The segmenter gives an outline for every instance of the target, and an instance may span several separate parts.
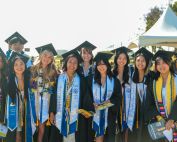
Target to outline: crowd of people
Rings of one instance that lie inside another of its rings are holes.
[[[96,46],[87,41],[75,48],[63,54],[63,64],[62,71],[58,72],[55,66],[54,59],[57,53],[52,44],[49,44],[35,48],[40,55],[33,64],[27,55],[23,51],[23,46],[28,41],[18,33],[15,33],[6,40],[9,46],[9,50],[5,53],[0,49],[0,123],[0,127],[4,126],[2,132],[7,128],[7,132],[5,137],[0,137],[0,142],[95,142],[148,142],[152,141],[148,131],[148,125],[155,122],[164,122],[166,131],[172,129],[173,135],[172,141],[177,142],[177,67],[176,53],[174,52],[160,50],[153,54],[143,47],[134,53],[134,66],[130,66],[130,62],[128,54],[131,50],[125,47],[121,47],[109,52],[98,52],[94,57],[92,53]],[[110,65],[109,60],[115,54],[113,66]],[[156,141],[165,142],[168,140],[164,137]],[[154,63],[154,70],[149,69]]]

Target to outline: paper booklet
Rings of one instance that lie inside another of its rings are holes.
[[[94,112],[85,110],[84,109],[80,109],[79,108],[78,113],[83,115],[84,117],[88,118],[94,115]]]
[[[112,105],[115,105],[110,102],[105,102],[103,103],[98,105],[97,110],[96,108],[97,112],[99,110],[103,110],[107,108],[114,106]]]
[[[6,137],[6,136],[8,129],[5,125],[1,124],[0,125],[0,137]]]

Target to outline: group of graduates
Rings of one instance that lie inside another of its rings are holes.
[[[52,44],[48,44],[37,48],[39,55],[33,65],[28,57],[23,51],[24,45],[27,41],[18,33],[16,32],[5,41],[9,44],[9,49],[5,54],[1,49],[0,54],[0,123],[8,128],[6,137],[0,137],[0,141],[11,142],[91,142],[148,142],[152,141],[148,132],[147,125],[151,123],[163,121],[167,130],[173,129],[173,142],[177,142],[177,91],[176,60],[172,60],[172,56],[176,56],[176,52],[172,52],[159,50],[154,55],[145,48],[140,48],[134,55],[134,66],[131,66],[128,54],[131,50],[125,47],[120,47],[110,52],[98,52],[94,58],[92,52],[97,47],[87,41],[72,50],[67,52],[62,55],[64,61],[62,71],[58,73],[54,63],[54,58],[57,54]],[[110,65],[109,60],[114,55],[114,62],[113,66]],[[148,70],[152,65],[152,60],[154,63],[155,70]],[[166,137],[157,141],[167,142]]]

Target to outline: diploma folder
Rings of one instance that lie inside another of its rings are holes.
[[[5,125],[1,124],[0,125],[0,137],[6,137],[6,136],[8,129]]]
[[[113,104],[110,102],[104,102],[106,103],[99,104],[96,110],[98,111],[103,110],[107,108],[111,107],[115,104]]]
[[[150,137],[153,139],[151,140],[155,140],[164,139],[165,137],[163,133],[163,132],[165,129],[165,122],[161,121],[153,123],[152,123],[148,125],[148,131],[150,135]]]
[[[84,117],[88,118],[94,115],[94,112],[85,110],[84,109],[80,109],[79,108],[78,113],[83,115]]]

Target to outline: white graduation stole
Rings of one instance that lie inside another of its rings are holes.
[[[67,79],[67,75],[64,71],[64,73],[60,75],[58,79],[57,94],[57,106],[56,121],[56,125],[62,134],[62,135],[66,136],[73,133],[77,130],[77,126],[78,114],[77,112],[79,108],[80,102],[80,78],[78,74],[75,75],[73,79],[73,84],[72,82],[71,88],[68,89],[69,92],[66,92],[66,85]],[[67,94],[71,94],[70,107],[70,111],[69,116],[67,116],[69,119],[69,124],[66,124],[69,129],[65,130],[63,130],[62,125],[63,125],[62,122],[65,117],[66,114],[63,114],[66,112],[63,110],[67,108],[65,108],[66,98]]]
[[[95,81],[93,77],[92,86],[93,96],[94,102],[98,104],[110,99],[110,98],[112,95],[114,88],[114,78],[110,79],[107,75],[106,80],[106,92],[101,92],[101,86],[99,84],[95,83]],[[100,129],[101,120],[100,119],[101,111],[96,111],[95,115],[94,113],[93,121],[94,125],[93,128],[96,132],[97,135],[105,135],[103,134],[105,133],[101,134],[100,132],[101,130],[97,131],[99,130],[97,129]],[[105,117],[104,129],[108,128],[107,127],[108,112],[108,108],[107,108],[103,111],[105,111],[104,116],[105,114],[104,118]],[[102,131],[106,131],[104,130],[102,130]],[[105,101],[104,99],[105,96]]]

